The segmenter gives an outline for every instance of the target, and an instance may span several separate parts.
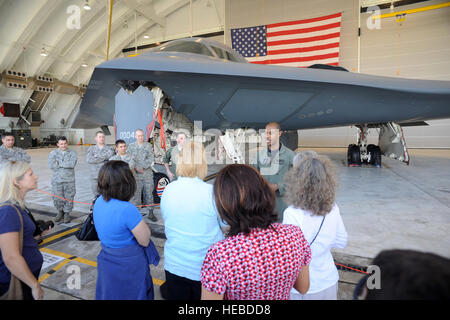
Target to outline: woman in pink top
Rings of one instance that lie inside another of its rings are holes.
[[[214,184],[214,193],[216,206],[221,217],[230,227],[227,234],[227,238],[212,245],[207,252],[201,271],[202,299],[251,300],[288,300],[291,288],[294,287],[301,292],[307,292],[309,285],[309,272],[308,268],[311,257],[310,248],[301,231],[298,227],[276,223],[277,215],[275,211],[275,196],[269,187],[265,179],[251,166],[234,164],[226,167],[219,172]]]

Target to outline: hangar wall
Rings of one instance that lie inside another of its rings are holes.
[[[407,78],[438,80],[450,80],[450,7],[408,15],[403,23],[397,23],[394,18],[382,19],[380,28],[371,30],[367,26],[368,13],[361,13],[361,30],[360,73]],[[342,12],[340,51],[340,65],[353,72],[357,72],[358,62],[358,0],[249,0],[245,1],[235,0],[225,0],[225,39],[227,45],[231,45],[230,29],[257,25],[312,18],[334,13]],[[450,119],[429,121],[429,126],[403,128],[408,148],[450,148]],[[332,147],[346,147],[351,143],[356,142],[356,128],[346,127],[339,128],[299,130],[299,146]],[[441,0],[433,0],[395,8],[395,12],[428,6],[445,2]],[[368,143],[378,143],[378,137],[376,130],[371,130]],[[381,10],[381,14],[390,13],[390,9]]]

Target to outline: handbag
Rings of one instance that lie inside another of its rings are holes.
[[[93,213],[93,209],[96,199],[97,201],[98,195],[97,197],[93,202],[91,206],[89,215],[88,216],[81,227],[75,234],[76,238],[81,241],[99,241],[98,235],[94,224]]]
[[[20,280],[11,273],[11,277],[10,284],[8,291],[1,296],[0,295],[0,300],[23,300],[22,284],[21,284]],[[19,210],[13,205],[1,205],[0,207],[9,206],[13,207],[16,211],[18,213],[21,225],[21,228],[19,234],[19,243],[20,241],[19,250],[20,254],[22,254],[23,244],[23,219],[21,214]]]

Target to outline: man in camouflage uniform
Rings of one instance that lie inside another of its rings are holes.
[[[0,147],[0,167],[8,161],[24,161],[30,163],[30,156],[22,149],[18,147],[14,147],[15,139],[13,133],[4,133],[2,136],[2,143],[3,143]]]
[[[260,149],[256,154],[256,161],[253,162],[253,165],[268,182],[270,188],[275,192],[276,198],[276,209],[278,212],[278,220],[280,223],[283,219],[283,213],[287,206],[283,200],[286,189],[286,187],[283,183],[284,176],[292,166],[295,153],[280,142],[280,137],[282,133],[280,124],[276,122],[271,122],[266,125],[266,136],[267,148]]]
[[[138,129],[135,133],[136,142],[130,144],[128,150],[135,162],[135,174],[137,186],[134,202],[136,204],[140,202],[141,198],[143,199],[142,204],[145,205],[149,205],[153,204],[153,191],[154,187],[152,165],[154,161],[154,154],[152,145],[149,143],[144,141],[144,130]],[[148,218],[154,222],[158,220],[154,215],[152,206],[148,206]]]
[[[89,147],[86,156],[86,162],[90,165],[91,181],[91,186],[94,197],[97,195],[97,185],[98,175],[99,171],[103,164],[107,162],[114,154],[113,148],[105,145],[105,134],[101,131],[97,131],[95,137],[96,145]]]
[[[120,139],[115,142],[115,148],[116,154],[109,159],[109,161],[116,160],[120,160],[125,162],[128,163],[128,164],[130,168],[133,172],[134,173],[135,166],[135,162],[131,155],[127,150],[127,145],[125,141]]]
[[[70,223],[70,214],[73,208],[73,200],[76,194],[75,181],[75,173],[74,169],[77,162],[77,152],[68,149],[68,143],[66,137],[59,137],[57,145],[57,149],[49,153],[48,164],[53,173],[51,181],[52,189],[53,194],[62,198],[55,197],[53,199],[54,205],[59,212],[55,218],[55,222],[60,222],[64,216],[64,223]],[[68,201],[61,199],[61,198],[67,199]]]
[[[178,155],[186,141],[186,136],[183,132],[179,132],[176,137],[177,145],[174,147],[169,148],[166,152],[163,160],[166,171],[170,181],[176,180],[177,179],[176,170],[176,166],[178,158]],[[169,163],[171,163],[171,164],[169,168]]]

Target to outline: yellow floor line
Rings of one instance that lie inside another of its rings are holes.
[[[39,250],[42,252],[47,253],[65,258],[65,260],[58,264],[56,267],[52,268],[55,272],[61,268],[65,265],[72,261],[76,261],[80,263],[88,265],[96,268],[97,266],[97,262],[83,258],[77,257],[74,259],[68,259],[74,256],[69,254],[68,254],[51,249],[47,248],[40,248]],[[159,286],[160,286],[166,281],[153,277],[153,283]],[[42,275],[39,279],[40,284],[42,282],[51,276],[52,275],[48,273],[43,275]]]
[[[79,228],[74,228],[69,230],[68,230],[64,232],[58,234],[54,236],[52,236],[43,240],[39,245],[40,246],[41,246],[56,239],[60,238],[68,234],[74,233],[75,232],[79,230]]]

